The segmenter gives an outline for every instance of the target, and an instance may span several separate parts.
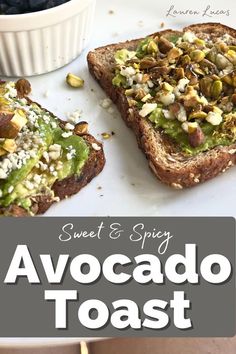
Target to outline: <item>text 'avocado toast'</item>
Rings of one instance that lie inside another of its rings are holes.
[[[103,169],[105,161],[102,146],[90,135],[80,130],[80,124],[67,123],[59,119],[36,103],[31,101],[26,95],[31,90],[28,81],[22,79],[17,82],[0,82],[0,215],[13,216],[35,215],[44,213],[52,204],[76,193]]]
[[[124,43],[114,44],[96,49],[88,54],[88,63],[90,71],[106,92],[117,105],[124,120],[135,132],[139,145],[144,152],[152,170],[157,177],[165,183],[179,189],[192,186],[209,179],[224,171],[236,163],[236,31],[220,24],[210,23],[189,26],[182,31],[167,30],[159,32],[142,39],[128,41]]]

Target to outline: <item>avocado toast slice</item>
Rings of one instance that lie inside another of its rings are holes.
[[[16,83],[12,82],[0,82],[0,215],[7,216],[22,216],[42,214],[53,204],[76,193],[102,171],[105,161],[102,145],[84,130],[85,123],[68,123],[61,120],[28,98],[30,84],[25,80],[20,80]]]
[[[175,188],[180,189],[193,186],[216,176],[236,163],[236,30],[223,25],[214,23],[207,23],[189,26],[180,31],[167,30],[155,33],[145,38],[110,45],[96,49],[88,54],[88,63],[90,72],[117,106],[123,118],[127,124],[135,133],[140,148],[144,151],[151,169],[161,181]]]

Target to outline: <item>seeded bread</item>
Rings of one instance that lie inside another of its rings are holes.
[[[103,170],[105,163],[105,158],[102,144],[89,134],[84,134],[83,139],[87,142],[90,147],[90,153],[89,157],[84,166],[79,176],[76,175],[68,177],[60,181],[56,181],[52,187],[52,189],[54,192],[54,197],[53,199],[45,195],[36,196],[31,198],[32,203],[31,210],[32,214],[35,215],[44,214],[50,207],[54,203],[69,197],[77,193],[91,181],[95,177]],[[6,208],[0,206],[0,216],[16,216],[14,217],[30,216],[30,213],[25,209],[15,204],[13,204]],[[61,126],[65,125],[65,121],[60,121]],[[30,104],[32,101],[27,97],[26,97]],[[23,98],[22,93],[18,94]],[[40,105],[37,103],[38,107]]]
[[[114,64],[114,55],[117,50],[125,48],[132,50],[136,48],[141,39],[137,39],[121,43],[113,44],[98,48],[88,54],[88,65],[91,73],[112,100],[117,106],[125,122],[135,133],[139,146],[145,154],[151,169],[158,179],[167,184],[175,188],[180,189],[193,186],[210,179],[216,176],[236,163],[236,143],[229,146],[219,146],[205,152],[200,153],[195,156],[186,156],[179,148],[177,144],[160,130],[154,129],[152,124],[146,119],[141,117],[135,107],[130,108],[123,88],[114,87],[112,83]],[[223,25],[214,23],[207,23],[194,25],[184,28],[183,31],[192,31],[200,38],[204,39],[208,37],[212,38],[220,36],[226,33],[236,38],[236,30]],[[151,36],[164,35],[170,33],[181,33],[176,31],[166,30],[154,34]]]

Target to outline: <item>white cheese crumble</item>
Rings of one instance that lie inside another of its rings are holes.
[[[174,93],[170,92],[164,92],[162,93],[161,93],[159,97],[159,101],[163,103],[166,107],[167,106],[171,104],[174,103],[175,99],[175,97]]]
[[[14,188],[15,187],[11,186],[8,188],[8,192],[9,194],[13,192]]]
[[[188,32],[185,32],[182,38],[184,42],[185,41],[191,43],[192,43],[197,39],[196,35],[192,32],[190,31],[186,31]]]
[[[215,126],[220,125],[220,124],[223,120],[223,119],[220,113],[213,112],[209,112],[206,118],[207,121],[211,124]]]
[[[187,85],[189,84],[190,80],[186,78],[183,78],[179,80],[177,85],[177,89],[182,93],[184,92]]]
[[[112,103],[111,99],[107,98],[104,99],[100,101],[100,106],[105,109],[109,108],[112,104]]]
[[[139,113],[141,117],[145,117],[152,112],[157,108],[157,104],[155,103],[145,103]]]
[[[72,124],[68,122],[68,123],[65,124],[65,129],[68,130],[74,130],[74,127],[76,127]]]
[[[69,123],[76,125],[79,121],[81,117],[82,113],[82,111],[78,109],[75,110],[75,111],[71,113],[67,113],[67,119]]]
[[[63,132],[61,136],[64,138],[67,138],[73,135],[74,134],[70,131],[68,132]]]
[[[92,148],[96,151],[100,151],[101,149],[101,147],[96,143],[92,143]]]

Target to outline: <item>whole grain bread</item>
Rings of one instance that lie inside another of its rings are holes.
[[[87,142],[90,147],[90,152],[89,157],[82,169],[80,175],[74,175],[66,178],[60,181],[56,181],[52,187],[52,189],[54,192],[54,197],[53,199],[45,195],[36,196],[31,198],[32,203],[31,210],[34,215],[44,214],[50,207],[54,203],[69,197],[77,193],[91,181],[95,177],[103,170],[105,163],[105,158],[102,144],[96,140],[93,136],[89,134],[83,135],[83,139]],[[15,217],[30,216],[30,213],[25,209],[15,204],[13,204],[6,208],[0,206],[0,216],[13,216]],[[65,125],[65,121],[60,120],[60,124],[61,126]],[[29,103],[33,102],[27,97],[26,97]],[[96,149],[93,148],[93,144],[96,144]],[[49,110],[48,112],[53,115]],[[38,107],[40,105],[37,103]]]
[[[187,156],[179,149],[178,145],[160,130],[154,129],[152,123],[139,115],[137,109],[129,107],[123,88],[117,88],[112,85],[113,71],[115,63],[114,59],[114,55],[117,50],[124,48],[131,50],[136,49],[137,45],[143,38],[132,40],[123,43],[113,44],[98,48],[93,51],[89,52],[87,59],[90,72],[112,100],[117,106],[125,122],[135,133],[139,146],[145,154],[151,169],[159,180],[175,188],[180,189],[193,186],[210,179],[216,176],[230,167],[236,164],[236,143],[229,146],[218,146],[206,152],[202,152],[195,156]],[[209,38],[214,39],[226,33],[230,35],[236,39],[236,30],[221,24],[215,23],[207,23],[203,24],[197,24],[184,28],[183,32],[187,31],[192,31],[200,38],[204,39]],[[152,36],[182,33],[178,31],[166,30],[150,35]]]

